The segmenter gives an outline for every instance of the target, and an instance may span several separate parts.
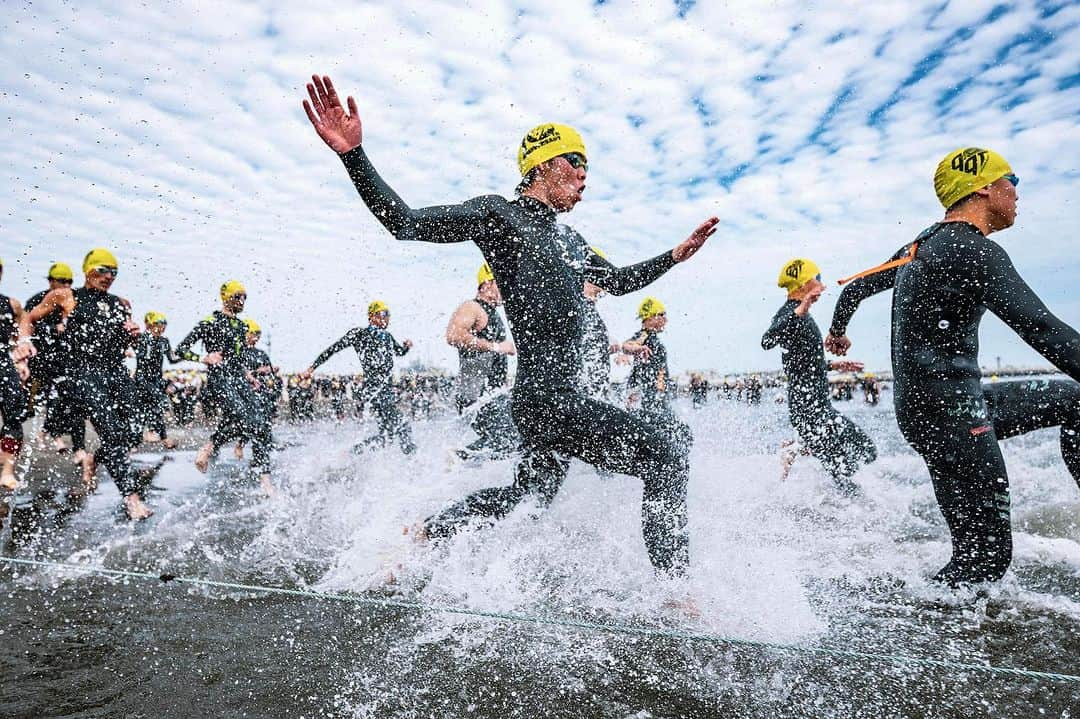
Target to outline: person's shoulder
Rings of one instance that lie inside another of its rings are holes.
[[[491,212],[504,210],[509,207],[510,201],[502,195],[492,194],[474,197],[465,201],[463,204],[474,209]]]

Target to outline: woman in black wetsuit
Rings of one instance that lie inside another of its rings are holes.
[[[844,335],[849,321],[862,299],[893,288],[892,321],[892,361],[895,378],[894,397],[897,421],[906,439],[927,462],[940,508],[952,535],[952,558],[934,577],[950,584],[997,580],[1006,572],[1012,557],[1009,483],[997,440],[1037,429],[1061,425],[1061,451],[1072,477],[1080,481],[1080,334],[1049,311],[1015,269],[1006,251],[987,235],[1011,226],[1015,220],[1018,180],[1000,154],[974,146],[952,152],[941,161],[935,174],[935,190],[946,211],[944,219],[926,230],[883,265],[859,274],[844,290],[836,306],[826,346],[835,353],[844,355],[851,343]],[[978,355],[978,328],[987,308],[1072,380],[1043,380],[982,384]]]
[[[683,574],[689,558],[686,530],[687,462],[663,431],[622,410],[587,397],[580,388],[583,286],[586,279],[615,295],[641,289],[696,252],[714,231],[719,219],[711,217],[677,248],[634,266],[618,268],[595,254],[578,233],[556,222],[556,213],[570,211],[582,197],[587,168],[583,142],[571,128],[553,124],[541,125],[526,135],[517,154],[523,178],[518,199],[510,201],[500,196],[481,196],[456,205],[412,209],[379,177],[361,145],[362,133],[355,102],[349,97],[347,114],[328,78],[315,76],[308,88],[311,104],[304,102],[305,111],[321,138],[340,156],[366,206],[397,239],[442,243],[474,242],[482,252],[500,288],[518,352],[518,372],[512,395],[512,414],[526,446],[512,486],[477,491],[425,523],[430,537],[445,536],[475,517],[502,517],[528,495],[550,503],[565,477],[569,455],[610,470],[643,478],[642,527],[649,558],[660,572]]]

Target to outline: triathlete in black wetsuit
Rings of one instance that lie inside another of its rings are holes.
[[[304,373],[310,377],[317,368],[338,352],[350,346],[355,350],[364,372],[364,382],[362,391],[364,402],[370,405],[377,416],[379,425],[377,433],[354,447],[354,451],[359,452],[371,447],[384,446],[397,439],[403,453],[412,454],[416,448],[412,438],[411,427],[397,407],[397,399],[392,380],[394,356],[405,356],[413,344],[409,339],[400,344],[386,329],[389,323],[389,307],[379,299],[369,303],[368,312],[369,325],[363,328],[357,327],[350,330],[340,339],[322,352]]]
[[[34,348],[29,342],[34,323],[60,309],[64,358],[63,370],[72,381],[75,401],[88,418],[99,436],[101,444],[94,454],[95,461],[105,466],[124,499],[124,506],[129,518],[144,519],[153,512],[143,503],[139,483],[130,470],[129,452],[139,441],[133,384],[124,363],[125,353],[139,332],[138,325],[131,319],[129,302],[108,292],[118,272],[117,260],[109,250],[98,248],[88,253],[82,262],[87,284],[79,289],[63,288],[51,291],[33,311],[25,314],[20,324],[20,344],[16,350],[16,360],[33,356]]]
[[[252,470],[259,473],[264,492],[271,497],[276,493],[270,481],[270,451],[273,445],[272,430],[272,421],[277,413],[277,405],[282,393],[283,382],[276,367],[272,363],[268,354],[256,346],[261,336],[261,327],[253,320],[249,318],[244,320],[247,331],[245,339],[245,346],[241,353],[240,362],[245,378],[254,390],[255,400],[259,407],[258,423],[253,432],[255,439],[252,444],[253,458],[251,464]],[[237,450],[242,450],[242,438]]]
[[[637,355],[627,383],[628,389],[640,398],[633,411],[640,413],[654,426],[668,428],[673,440],[683,453],[688,454],[693,443],[693,435],[688,425],[676,417],[669,403],[675,392],[675,384],[670,375],[666,349],[659,337],[667,325],[666,307],[657,299],[648,296],[640,304],[637,315],[642,324],[641,329],[627,342],[623,343],[622,347],[631,349],[641,347],[647,348],[649,352]]]
[[[496,459],[506,457],[520,448],[521,438],[512,420],[509,397],[506,392],[490,396],[506,386],[508,379],[508,357],[517,351],[509,340],[504,323],[496,309],[503,301],[490,269],[486,263],[480,267],[477,277],[478,287],[476,297],[460,305],[451,317],[446,332],[447,343],[458,349],[459,363],[456,392],[456,403],[459,414],[468,408],[475,415],[470,425],[480,438],[455,453],[462,459]]]
[[[203,392],[203,402],[217,411],[219,421],[207,444],[200,449],[196,459],[196,467],[205,473],[211,460],[225,444],[238,439],[251,440],[253,453],[261,457],[270,453],[269,440],[260,430],[264,419],[262,409],[244,375],[241,359],[248,327],[237,315],[243,311],[247,296],[245,287],[234,279],[222,284],[219,293],[223,304],[222,308],[203,320],[178,344],[176,354],[186,360],[207,364],[207,380]],[[196,342],[201,342],[207,354],[201,357],[191,349]],[[252,461],[251,469],[265,475],[265,469],[259,462]]]
[[[44,403],[45,413],[42,429],[59,444],[63,435],[70,435],[76,462],[82,463],[86,460],[85,445],[86,418],[77,405],[72,382],[63,371],[63,345],[59,335],[58,326],[62,319],[61,311],[57,310],[34,324],[33,342],[38,353],[29,359],[31,379],[31,401],[36,404]],[[49,288],[36,293],[25,302],[25,311],[30,312],[39,304],[50,291],[71,286],[73,282],[73,272],[66,263],[52,263],[47,274]]]
[[[876,449],[871,439],[855,424],[834,409],[830,400],[827,370],[862,371],[861,363],[842,361],[826,362],[821,333],[808,311],[824,290],[818,266],[810,260],[800,258],[789,261],[781,270],[777,286],[788,290],[788,299],[776,314],[761,341],[762,348],[768,350],[780,345],[788,385],[787,400],[790,420],[798,435],[805,452],[819,459],[839,488],[847,492],[854,492],[856,488],[849,478],[863,464],[876,460]]]
[[[997,440],[1040,428],[1061,425],[1061,451],[1072,476],[1080,483],[1080,373],[1080,335],[1050,311],[1018,274],[1005,250],[986,236],[1013,225],[1016,212],[1016,178],[1001,155],[977,147],[952,152],[938,165],[934,188],[947,210],[943,221],[928,228],[884,265],[856,276],[838,299],[826,347],[842,355],[851,344],[844,335],[849,321],[862,299],[893,288],[892,321],[892,356],[896,417],[903,435],[928,464],[938,502],[953,538],[952,558],[935,578],[951,584],[1000,579],[1012,560],[1009,482]],[[982,385],[978,354],[978,328],[987,308],[1072,380],[1010,382]]]
[[[25,364],[21,364],[21,371],[17,368],[11,354],[11,343],[17,336],[17,326],[23,315],[22,307],[18,301],[0,293],[0,415],[2,422],[0,429],[0,490],[13,491],[17,485],[14,473],[14,462],[21,449],[23,438],[22,423],[29,417],[29,402],[22,383],[29,374]],[[0,501],[0,528],[8,510],[7,502]],[[0,259],[0,277],[3,272],[3,263]]]
[[[445,536],[475,517],[502,517],[528,495],[549,503],[564,479],[567,463],[560,455],[576,457],[611,470],[643,478],[642,529],[650,558],[657,569],[676,574],[684,572],[689,556],[686,529],[686,484],[689,470],[684,457],[663,432],[627,412],[589,398],[580,390],[583,284],[586,279],[612,293],[621,295],[644,287],[693,254],[715,230],[716,217],[704,222],[683,244],[649,261],[619,269],[592,252],[579,234],[555,221],[557,212],[569,211],[581,199],[586,173],[584,145],[573,129],[549,123],[527,134],[518,153],[522,173],[521,196],[511,202],[500,196],[482,196],[458,205],[412,209],[380,178],[361,147],[361,127],[354,100],[348,98],[349,114],[344,111],[329,78],[314,77],[308,89],[313,107],[305,101],[305,110],[321,138],[340,155],[362,199],[376,217],[397,239],[440,243],[475,242],[493,271],[502,295],[519,354],[518,371],[512,398],[513,418],[526,443],[526,458],[518,465],[514,485],[475,492],[425,523],[429,537]]]
[[[170,342],[163,334],[167,325],[167,319],[163,313],[151,311],[144,316],[145,330],[137,339],[134,346],[136,365],[134,379],[137,395],[137,405],[140,410],[140,423],[143,428],[148,428],[156,435],[149,437],[150,441],[162,441],[167,449],[177,446],[175,441],[168,438],[164,416],[164,405],[168,401],[165,392],[167,384],[163,374],[163,365],[167,358],[172,365],[184,360],[179,355],[173,352]]]

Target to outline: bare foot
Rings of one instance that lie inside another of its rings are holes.
[[[172,438],[167,438],[163,440],[163,447],[166,449],[175,449],[178,445],[177,441]]]
[[[4,472],[2,476],[0,476],[0,488],[9,491],[15,491],[18,486],[18,482],[14,474],[15,473]]]
[[[133,520],[144,520],[152,516],[154,512],[144,503],[138,494],[134,493],[125,496],[123,501],[124,507],[128,517]]]
[[[244,448],[242,444],[237,444],[234,448],[234,455],[236,459],[241,460],[244,458]]]
[[[195,465],[198,471],[205,473],[207,472],[213,454],[214,448],[212,443],[207,443],[201,447],[195,460]]]
[[[261,488],[264,494],[268,498],[273,498],[277,496],[277,491],[272,483],[270,474],[262,474],[259,479]]]
[[[148,430],[143,433],[143,440],[146,442],[155,443],[161,441],[160,435],[156,431]]]
[[[96,461],[94,455],[84,453],[84,458],[82,462],[82,480],[83,484],[89,492],[93,492],[97,490],[96,467]]]
[[[665,600],[663,604],[664,608],[674,610],[691,619],[697,619],[701,617],[701,612],[695,599],[688,595],[682,598],[674,598]]]
[[[70,449],[62,437],[54,437],[52,441],[53,443],[53,449],[57,452],[65,452]]]
[[[797,456],[799,447],[797,442],[793,440],[787,440],[781,444],[780,458],[781,462],[781,479],[785,480],[788,476],[792,466]]]
[[[425,545],[429,542],[430,538],[423,522],[418,522],[413,525],[403,527],[402,535],[410,535],[414,544],[418,544]]]

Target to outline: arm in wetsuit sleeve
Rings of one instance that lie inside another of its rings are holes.
[[[202,362],[202,357],[191,350],[192,346],[198,341],[203,340],[205,328],[209,325],[204,321],[196,325],[186,337],[177,345],[176,354],[179,358],[194,362]]]
[[[169,340],[164,335],[161,339],[164,343],[165,351],[164,355],[172,365],[184,361],[185,358],[179,355],[179,353],[174,351]]]
[[[794,311],[798,304],[789,302],[775,315],[771,325],[761,338],[761,345],[764,350],[770,350],[778,345],[783,346],[787,337],[789,324],[796,316]]]
[[[829,332],[833,336],[840,337],[846,334],[847,325],[862,301],[874,295],[893,288],[899,268],[892,268],[853,280],[843,290],[836,304]],[[891,257],[889,261],[897,260],[908,254],[912,243],[908,243]]]
[[[352,329],[336,342],[319,354],[311,366],[313,369],[318,367],[328,360],[332,356],[338,352],[353,344],[356,333],[356,329]]]
[[[670,251],[636,264],[624,267],[617,267],[607,260],[590,251],[585,270],[586,279],[613,295],[623,295],[646,287],[674,267],[676,263]]]
[[[485,211],[473,202],[463,204],[411,209],[401,198],[381,177],[375,169],[360,145],[340,156],[360,196],[376,218],[397,240],[448,243],[474,241],[483,234]]]
[[[984,258],[986,270],[983,302],[991,311],[1011,328],[1029,345],[1071,378],[1080,382],[1080,333],[1053,314],[1018,273],[1004,249],[994,243],[994,250],[988,259]]]
[[[401,344],[391,335],[391,339],[393,343],[394,347],[395,354],[398,356],[403,356],[409,352],[409,348]]]

